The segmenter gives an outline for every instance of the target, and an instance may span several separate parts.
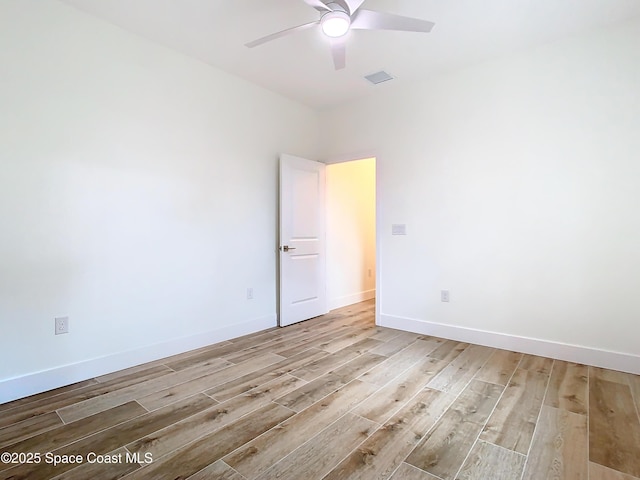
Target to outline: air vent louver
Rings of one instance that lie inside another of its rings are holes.
[[[391,75],[384,71],[380,71],[369,75],[367,75],[363,77],[371,83],[375,85],[394,79]]]

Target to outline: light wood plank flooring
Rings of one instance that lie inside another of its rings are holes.
[[[14,461],[0,461],[0,479],[191,479],[266,480],[270,479],[515,480],[640,480],[640,377],[634,375],[374,326],[373,302],[363,302],[284,329],[274,328],[23,399],[0,405],[0,452],[12,452]]]

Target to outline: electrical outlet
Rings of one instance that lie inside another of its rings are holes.
[[[55,319],[55,333],[56,335],[69,333],[69,318],[67,317],[58,317],[56,318]]]
[[[254,288],[250,287],[248,288],[247,289],[247,293],[246,291],[247,299],[249,299],[250,300],[254,298],[253,293],[253,289]]]
[[[441,302],[450,302],[450,292],[447,290],[442,290],[441,293]]]

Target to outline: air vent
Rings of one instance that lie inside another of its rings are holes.
[[[363,77],[371,83],[375,85],[394,79],[391,75],[384,71],[380,71]]]

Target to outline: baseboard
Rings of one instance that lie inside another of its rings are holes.
[[[180,338],[124,352],[79,362],[0,381],[0,404],[102,375],[199,348],[276,326],[276,315],[274,314],[226,327],[195,335]]]
[[[583,364],[626,372],[634,374],[640,374],[640,356],[629,354],[539,339],[506,334],[438,323],[384,314],[380,314],[378,322],[381,326],[444,338],[496,348],[509,350]]]
[[[374,289],[365,291],[345,296],[334,298],[329,300],[329,310],[331,310],[343,307],[357,303],[375,298],[376,290]]]

